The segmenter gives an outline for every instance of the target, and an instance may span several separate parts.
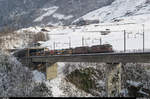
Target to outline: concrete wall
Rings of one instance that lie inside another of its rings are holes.
[[[57,77],[57,67],[58,67],[57,63],[53,63],[55,64],[48,64],[46,70],[46,76],[47,80],[50,80]]]
[[[107,96],[110,97],[119,96],[119,95],[121,91],[121,65],[123,64],[119,63],[115,63],[117,64],[107,64],[106,77],[107,81],[106,82],[107,92]]]

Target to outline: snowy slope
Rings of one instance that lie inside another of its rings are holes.
[[[65,79],[61,77],[58,77],[54,79],[49,81],[46,81],[47,86],[50,88],[51,88],[52,93],[53,97],[91,97],[92,95],[85,92],[77,88],[76,87],[75,85],[71,84],[71,83],[66,81]]]
[[[150,6],[148,0],[115,0],[111,5],[98,9],[87,14],[82,17],[85,19],[98,19],[102,22],[110,21],[114,18],[118,18],[127,16],[131,16],[139,14],[149,14],[150,8]]]
[[[66,16],[62,14],[56,13],[52,15],[54,16],[52,17],[59,19],[60,20],[62,19],[66,20],[74,17],[71,15]]]
[[[60,7],[55,6],[53,7],[40,9],[43,11],[46,11],[46,13],[45,13],[34,20],[34,22],[38,22],[42,21],[45,17],[52,15],[55,11],[58,11],[56,10]]]

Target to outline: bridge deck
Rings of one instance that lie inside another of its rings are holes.
[[[137,52],[135,53],[101,53],[85,54],[79,54],[65,55],[61,55],[45,56],[32,56],[28,58],[30,58],[32,62],[100,62],[115,63],[120,63],[118,62],[127,63],[131,63],[129,62],[136,63],[150,63],[150,52]]]

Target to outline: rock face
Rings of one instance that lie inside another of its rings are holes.
[[[69,24],[76,19],[84,15],[89,12],[97,9],[110,4],[115,0],[0,0],[0,20],[1,20],[0,24],[0,28],[5,27],[19,28],[31,26],[36,25],[55,25],[62,24],[67,25]]]

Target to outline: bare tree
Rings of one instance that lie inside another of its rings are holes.
[[[48,36],[46,35],[42,32],[40,32],[38,33],[33,36],[34,38],[33,39],[33,43],[37,43],[39,41],[46,41],[50,38],[46,37]]]

